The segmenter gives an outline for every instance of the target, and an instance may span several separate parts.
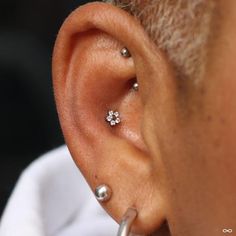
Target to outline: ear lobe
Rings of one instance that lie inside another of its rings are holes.
[[[59,34],[54,53],[53,66],[53,74],[55,93],[60,120],[67,144],[75,161],[93,190],[101,184],[107,184],[112,188],[113,194],[111,200],[103,205],[107,211],[119,222],[122,216],[129,207],[136,207],[139,213],[133,228],[134,232],[145,234],[150,233],[159,228],[165,219],[164,203],[158,188],[159,182],[150,157],[141,133],[141,121],[144,109],[140,94],[132,89],[136,74],[135,55],[140,53],[136,50],[141,46],[136,44],[143,32],[140,25],[126,13],[108,4],[96,3],[87,5],[73,13],[66,21]],[[112,128],[105,120],[108,110],[116,110],[120,112],[121,123]],[[132,57],[126,58],[121,56],[120,51],[124,45],[130,45]],[[139,37],[129,31],[131,23],[135,32],[140,31]]]

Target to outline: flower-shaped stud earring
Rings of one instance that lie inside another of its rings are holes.
[[[111,110],[110,111],[109,110],[106,118],[106,121],[110,123],[111,126],[114,126],[120,123],[121,121],[119,117],[120,116],[119,112]]]

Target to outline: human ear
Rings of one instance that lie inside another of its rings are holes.
[[[53,80],[56,100],[60,121],[67,145],[75,162],[85,177],[92,190],[103,183],[109,185],[113,193],[111,199],[102,205],[118,223],[128,207],[135,207],[138,212],[138,216],[132,228],[133,232],[140,234],[149,234],[160,228],[165,220],[166,208],[166,203],[161,191],[161,168],[153,164],[153,160],[143,134],[143,129],[148,123],[144,116],[148,102],[150,88],[144,74],[151,72],[154,67],[163,68],[162,56],[152,43],[137,20],[122,10],[108,4],[100,3],[92,3],[79,8],[68,17],[60,30],[55,46],[53,61]],[[108,110],[117,110],[120,114],[121,123],[113,127],[105,120]],[[124,47],[127,47],[132,57],[122,57],[120,50]],[[132,86],[137,79],[140,87],[139,91],[133,91]],[[152,61],[156,61],[155,67]]]

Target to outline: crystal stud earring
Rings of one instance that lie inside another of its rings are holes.
[[[110,123],[110,126],[114,126],[120,123],[121,121],[119,116],[120,116],[119,112],[111,110],[110,110],[107,115],[106,120],[106,121]]]
[[[104,184],[99,186],[95,189],[95,195],[96,199],[100,202],[104,202],[108,201],[111,197],[112,193],[111,188]]]
[[[124,48],[122,48],[120,52],[122,56],[127,58],[131,57],[131,55],[129,51],[125,46]]]

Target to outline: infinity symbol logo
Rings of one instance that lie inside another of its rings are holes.
[[[222,232],[225,233],[232,233],[234,231],[231,229],[223,229]]]

